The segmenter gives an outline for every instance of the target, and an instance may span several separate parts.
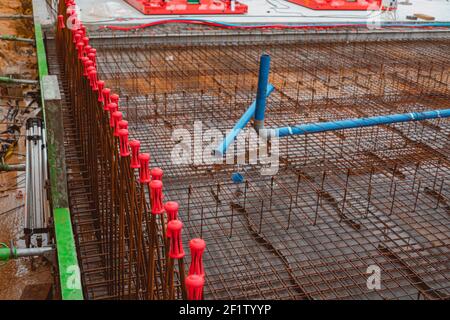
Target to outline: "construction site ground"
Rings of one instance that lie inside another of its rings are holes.
[[[27,258],[10,261],[5,264],[0,264],[0,300],[11,299],[23,299],[30,298],[37,299],[44,298],[52,281],[49,263],[40,258],[36,259]],[[4,132],[9,126],[16,124],[20,129],[20,137],[15,147],[10,149],[9,156],[5,159],[5,164],[25,164],[25,121],[31,115],[36,114],[38,106],[36,100],[38,87],[34,85],[13,85],[0,83],[0,132]],[[5,172],[1,171],[0,176],[0,241],[9,246],[11,239],[16,247],[20,247],[25,245],[23,238],[23,223],[25,211],[25,171]],[[4,40],[0,40],[0,76],[10,76],[16,79],[24,79],[37,80],[37,70],[35,46],[31,43]],[[0,6],[0,35],[11,35],[23,38],[34,39],[34,33],[31,0],[4,0]],[[9,133],[1,134],[2,141],[12,138]],[[18,19],[12,19],[5,16],[23,15],[28,17]]]

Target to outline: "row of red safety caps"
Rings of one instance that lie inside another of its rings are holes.
[[[109,115],[109,123],[112,128],[115,139],[119,144],[120,157],[131,157],[130,165],[133,170],[139,170],[139,184],[149,184],[151,196],[152,215],[167,214],[167,225],[166,236],[170,242],[169,257],[175,260],[185,258],[185,253],[183,247],[181,233],[183,226],[182,222],[178,219],[179,203],[172,201],[163,204],[163,185],[162,181],[163,171],[159,168],[153,168],[150,172],[150,153],[140,153],[140,143],[137,139],[129,141],[128,122],[123,119],[123,114],[119,110],[119,95],[111,92],[109,88],[105,87],[105,82],[98,79],[97,64],[97,50],[89,45],[89,39],[86,33],[86,27],[77,18],[74,0],[65,0],[66,10],[66,20],[63,15],[58,15],[58,32],[67,32],[71,38],[77,52],[78,58],[84,69],[83,75],[89,83],[100,104]],[[205,274],[203,264],[203,254],[207,245],[203,239],[197,238],[189,242],[191,253],[191,262],[188,274],[185,280],[187,299],[192,300],[202,300],[205,281]],[[65,21],[70,21],[70,25],[77,27],[66,28]]]

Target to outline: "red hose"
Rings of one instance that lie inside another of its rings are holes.
[[[181,24],[185,24],[202,25],[212,27],[216,27],[224,29],[326,29],[344,27],[363,27],[367,24],[342,24],[325,26],[303,25],[284,25],[280,24],[274,25],[238,25],[230,25],[213,22],[209,21],[197,20],[172,19],[170,20],[162,20],[140,25],[132,26],[128,27],[120,26],[115,26],[111,25],[102,27],[102,29],[107,29],[121,31],[128,31],[147,28],[160,25],[173,24],[177,23]]]

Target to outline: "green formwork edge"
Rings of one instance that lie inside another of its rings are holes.
[[[40,24],[35,24],[35,28],[36,46],[37,52],[38,68],[39,74],[41,81],[43,76],[48,75],[48,67],[46,57],[45,48],[43,40],[42,28]]]
[[[83,297],[81,285],[81,276],[77,256],[71,220],[69,208],[59,208],[53,210],[54,218],[55,233],[57,242],[57,253],[59,269],[61,290],[62,300],[83,300]]]
[[[71,220],[70,211],[68,208],[54,208],[53,213],[57,249],[57,253],[61,291],[62,300],[84,300],[81,284],[81,278]],[[41,25],[35,21],[35,32],[37,56],[38,67],[41,90],[43,93],[43,78],[48,75],[48,68],[46,54]],[[51,180],[57,175],[56,161],[54,158],[54,152],[50,152],[55,148],[48,143],[48,161]],[[45,124],[47,122],[45,112],[45,103],[43,95],[41,93],[41,102]],[[58,191],[53,183],[51,192],[52,196],[57,195]]]
[[[43,40],[42,28],[40,24],[35,22],[35,31],[36,47],[38,67],[39,79],[41,88],[42,88],[43,80],[44,76],[48,75],[48,68],[46,55],[45,46]],[[45,120],[45,107],[44,98],[42,94],[41,96],[41,103],[43,111],[44,118]]]

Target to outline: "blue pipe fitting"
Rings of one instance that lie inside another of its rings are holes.
[[[225,155],[228,149],[240,132],[248,123],[251,120],[255,113],[256,105],[256,101],[254,101],[247,110],[241,117],[231,131],[220,144],[215,151],[215,156],[221,156]],[[274,85],[268,84],[265,91],[266,95],[266,99],[274,90]]]

